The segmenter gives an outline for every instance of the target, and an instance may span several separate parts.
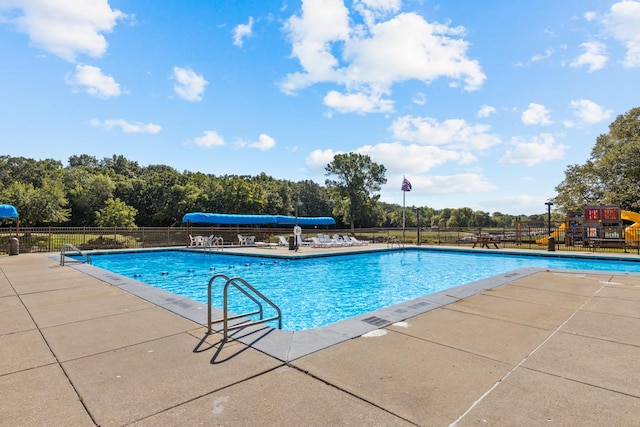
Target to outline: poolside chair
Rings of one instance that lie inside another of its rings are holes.
[[[307,241],[303,239],[301,235],[297,235],[297,242],[298,246],[310,246],[310,242]]]
[[[352,236],[344,236],[347,237],[355,244],[358,245],[366,245],[370,243],[369,241],[363,240],[359,240],[356,238]]]
[[[287,239],[284,236],[280,235],[278,237],[278,246],[288,247],[289,244]]]
[[[348,245],[355,246],[359,245],[351,240],[349,236],[345,235],[343,235],[342,238],[344,242]]]
[[[238,233],[239,245],[244,246],[254,246],[255,244],[255,236],[244,236]]]
[[[338,234],[334,234],[332,240],[335,246],[351,246],[351,243],[349,242],[345,242]]]
[[[273,249],[278,247],[279,245],[280,244],[276,243],[256,241],[254,245],[259,248],[264,248]]]
[[[311,247],[318,248],[324,248],[331,247],[333,243],[329,242],[329,243],[321,241],[318,237],[311,237],[312,242],[311,243]]]
[[[189,234],[190,240],[190,247],[200,247],[204,246],[205,242],[205,240],[204,236],[199,235],[194,237],[190,235]]]
[[[329,246],[333,245],[333,242],[331,238],[327,235],[322,233],[318,233],[318,238],[321,243],[327,246]]]

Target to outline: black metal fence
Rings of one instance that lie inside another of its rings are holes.
[[[551,246],[548,241],[549,231],[547,227],[491,228],[425,228],[418,230],[414,228],[387,228],[365,229],[303,228],[303,237],[315,236],[319,233],[349,235],[365,240],[383,243],[392,239],[409,244],[459,246],[472,246],[484,242],[490,243],[492,248],[497,248],[591,251],[639,252],[640,227],[606,227],[585,239],[583,230],[565,231],[556,224],[551,227],[553,240]],[[71,244],[83,250],[143,248],[189,246],[189,235],[214,236],[223,237],[225,245],[239,245],[238,234],[255,236],[255,241],[278,242],[279,234],[287,237],[293,233],[291,228],[274,228],[214,226],[191,227],[144,227],[136,228],[102,227],[20,227],[17,234],[15,227],[0,227],[0,254],[8,254],[11,237],[18,237],[19,253],[40,252],[59,252],[63,244]]]

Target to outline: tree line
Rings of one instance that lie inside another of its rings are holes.
[[[300,202],[298,212],[300,216],[334,216],[339,227],[402,227],[402,206],[380,202],[377,194],[381,183],[386,183],[384,166],[375,164],[366,156],[352,153],[337,156],[326,168],[328,178],[324,186],[309,180],[293,181],[273,178],[263,173],[255,176],[241,175],[216,175],[188,171],[180,172],[170,166],[158,165],[142,166],[137,162],[118,155],[101,159],[85,154],[71,156],[65,166],[59,160],[49,159],[40,160],[4,155],[0,156],[0,203],[15,205],[19,212],[21,224],[27,226],[118,226],[123,227],[150,226],[175,226],[180,224],[184,214],[190,212],[204,212],[238,214],[294,215],[294,202]],[[491,213],[464,208],[436,210],[427,206],[406,206],[406,227],[416,227],[416,208],[420,208],[420,227],[512,227],[516,217],[498,212]],[[545,215],[536,215],[526,219],[543,223]]]

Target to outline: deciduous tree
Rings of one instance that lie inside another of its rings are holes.
[[[565,179],[556,188],[557,196],[553,199],[557,207],[565,211],[580,211],[583,204],[619,204],[623,209],[634,210],[640,210],[640,138],[640,108],[633,108],[623,115],[619,115],[609,127],[609,133],[598,136],[590,157],[584,165],[570,165],[565,171]]]
[[[385,177],[386,169],[383,165],[373,162],[369,156],[356,153],[336,154],[333,161],[325,167],[325,176],[335,176],[335,179],[328,179],[324,182],[328,189],[330,197],[334,204],[334,215],[342,217],[345,224],[350,224],[353,231],[356,222],[364,220],[368,216],[373,216],[373,209],[380,196],[376,194],[387,181]]]

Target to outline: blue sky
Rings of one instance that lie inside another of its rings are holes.
[[[272,1],[189,0],[169,2],[113,0],[0,0],[0,51],[4,60],[0,72],[0,153],[37,159],[54,158],[66,163],[70,155],[87,154],[100,158],[121,155],[142,165],[165,164],[177,169],[214,174],[266,175],[294,181],[309,179],[324,185],[324,168],[336,153],[359,152],[386,166],[388,182],[380,193],[385,202],[402,204],[401,182],[404,175],[414,186],[406,195],[406,206],[452,207],[515,214],[544,213],[568,165],[585,163],[597,138],[618,115],[640,105],[640,1],[465,1],[336,0]]]

